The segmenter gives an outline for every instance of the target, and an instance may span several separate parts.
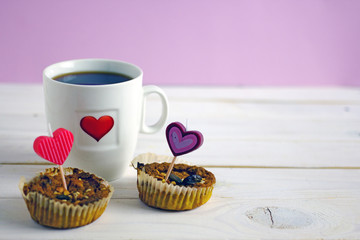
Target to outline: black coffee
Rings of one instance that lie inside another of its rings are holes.
[[[75,72],[57,76],[53,79],[57,81],[70,84],[87,85],[99,85],[110,84],[119,83],[127,81],[131,79],[131,77],[117,73],[101,72]]]

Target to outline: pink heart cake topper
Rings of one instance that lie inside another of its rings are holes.
[[[172,122],[174,123],[169,124],[166,129],[166,136],[170,149],[175,157],[176,156],[177,156],[185,154],[195,150],[201,146],[203,142],[203,135],[198,131],[186,131],[186,129],[181,123],[177,122]]]
[[[110,116],[103,116],[98,119],[92,116],[86,116],[81,119],[80,124],[81,128],[89,135],[92,137],[97,141],[98,141],[108,133],[112,128],[114,124],[114,119]]]
[[[47,160],[56,164],[61,165],[64,163],[68,156],[72,147],[74,139],[73,135],[70,131],[60,128],[53,132],[53,137],[43,136],[37,137],[34,142],[33,147],[35,152],[41,157]]]

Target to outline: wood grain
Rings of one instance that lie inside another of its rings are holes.
[[[360,167],[360,150],[360,131],[358,127],[360,122],[360,95],[358,89],[286,89],[208,88],[183,88],[166,87],[165,90],[168,94],[171,107],[169,121],[177,121],[188,122],[189,129],[198,129],[205,135],[205,141],[202,148],[188,156],[189,160],[199,165],[216,166],[222,166],[289,167]],[[0,125],[7,127],[0,129],[0,162],[7,163],[42,163],[43,160],[33,154],[32,142],[39,134],[47,134],[45,117],[43,111],[43,102],[41,86],[23,86],[19,88],[12,85],[3,85],[0,90],[5,101],[0,102]],[[161,154],[171,154],[164,138],[164,129],[158,133],[150,135],[140,134],[136,154],[144,152],[155,152]],[[155,122],[159,114],[155,111],[147,111],[148,122]],[[149,97],[148,102],[149,109],[158,103],[156,97]]]
[[[140,202],[137,195],[135,170],[130,169],[123,179],[112,182],[115,192],[108,209],[100,219],[91,225],[97,232],[103,232],[105,237],[122,236],[141,239],[147,236],[156,236],[160,238],[171,238],[180,239],[185,236],[196,239],[256,238],[296,239],[311,238],[318,238],[349,237],[360,236],[360,206],[357,202],[360,198],[360,170],[349,170],[335,169],[331,170],[303,169],[235,169],[209,168],[217,178],[217,183],[210,201],[196,210],[184,212],[169,212],[151,208]],[[39,230],[47,232],[47,228],[40,228],[29,217],[23,201],[15,184],[22,175],[30,178],[35,172],[43,170],[46,166],[19,166],[3,165],[0,169],[2,196],[0,202],[0,212],[9,216],[12,212],[16,213],[10,220],[0,217],[0,226],[5,228],[15,225],[27,228],[26,235],[13,235],[18,237],[25,236],[35,237]],[[66,231],[64,237],[76,236],[76,238],[83,239],[91,233],[86,233],[90,226],[82,229]],[[12,233],[6,231],[7,237],[12,238]],[[140,225],[141,231],[137,230]]]
[[[188,122],[188,130],[195,129],[203,133],[205,140],[203,146],[195,152],[181,157],[195,164],[202,165],[215,174],[217,181],[212,197],[209,202],[195,210],[182,212],[169,212],[150,208],[139,200],[136,185],[136,172],[130,167],[123,178],[112,182],[115,192],[104,215],[92,224],[81,228],[64,231],[51,229],[40,226],[31,220],[20,194],[18,183],[21,176],[30,178],[50,165],[33,153],[32,144],[36,136],[48,134],[44,112],[42,87],[38,85],[24,85],[0,84],[0,239],[232,239],[360,239],[360,88],[275,88],[209,87],[163,87],[169,99],[170,107],[169,122],[175,121]],[[163,131],[150,135],[140,134],[135,155],[146,152],[171,155]],[[156,95],[148,98],[148,107],[155,111],[147,111],[147,122],[155,122],[159,114],[155,107],[159,104]]]

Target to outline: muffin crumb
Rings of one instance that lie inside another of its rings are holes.
[[[197,188],[202,187],[208,187],[213,185],[216,181],[214,174],[213,174],[202,167],[194,166],[190,166],[186,164],[175,164],[171,173],[182,180],[180,181],[174,181],[170,179],[167,180],[167,183],[170,184],[182,186],[197,187]],[[145,173],[155,178],[160,181],[165,182],[166,173],[170,165],[170,163],[165,162],[161,163],[153,162],[155,163],[143,164],[138,164],[137,171],[145,171]],[[196,182],[191,182],[190,184],[186,184],[183,180],[190,176],[194,176],[192,175],[197,175],[201,177],[200,181]]]
[[[59,169],[57,168],[48,168],[36,178],[34,180],[24,184],[23,191],[26,196],[30,192],[37,192],[56,201],[62,202],[69,204],[80,205],[80,206],[95,202],[100,199],[106,198],[110,192],[110,186],[104,182],[104,180],[93,174],[88,173],[74,167],[71,174],[65,174],[65,178],[68,190],[64,189]]]

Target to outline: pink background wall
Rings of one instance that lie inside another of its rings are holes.
[[[58,61],[79,58],[110,58],[132,62],[143,68],[145,84],[173,85],[251,85],[300,86],[315,85],[330,86],[335,85],[360,86],[360,1],[350,0],[262,0],[258,1],[224,0],[131,0],[127,1],[105,0],[64,0],[60,1],[46,0],[1,0],[0,5],[0,82],[41,83],[42,71],[44,67]]]

